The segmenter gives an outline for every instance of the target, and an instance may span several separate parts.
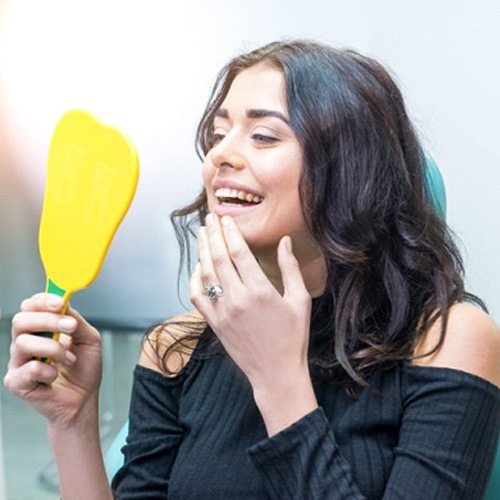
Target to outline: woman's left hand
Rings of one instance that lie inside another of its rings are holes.
[[[198,235],[199,263],[191,279],[191,300],[210,325],[228,353],[248,378],[252,387],[255,400],[264,418],[269,433],[277,432],[317,407],[309,372],[307,353],[309,337],[311,298],[305,286],[298,262],[292,253],[290,237],[286,236],[281,239],[277,252],[277,259],[281,275],[284,291],[282,296],[265,275],[232,219],[224,216],[220,221],[212,214],[207,217],[207,226],[200,228]],[[221,284],[223,295],[212,300],[206,295],[206,288],[213,284]]]

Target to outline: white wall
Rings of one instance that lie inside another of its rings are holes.
[[[170,10],[166,1],[110,1],[0,0],[0,242],[0,304],[5,314],[13,313],[22,298],[44,287],[44,280],[36,249],[36,234],[42,197],[46,156],[52,129],[62,112],[74,107],[84,107],[128,132],[138,148],[143,171],[136,199],[116,237],[99,278],[89,289],[78,293],[72,302],[90,317],[137,324],[160,318],[180,310],[175,294],[177,251],[167,213],[188,201],[200,189],[199,165],[193,149],[194,129],[205,103],[211,82],[220,66],[232,55],[277,38],[306,37],[361,50],[385,62],[397,76],[425,144],[441,168],[447,186],[449,223],[464,242],[470,288],[485,299],[496,318],[500,318],[499,282],[500,273],[497,256],[500,228],[495,216],[500,204],[497,194],[500,187],[498,136],[500,107],[500,3],[495,0],[400,0],[184,0]]]

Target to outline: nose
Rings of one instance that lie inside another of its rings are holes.
[[[233,134],[229,133],[216,144],[209,152],[210,159],[215,167],[220,168],[228,168],[241,169],[246,166],[246,161],[241,144],[240,139]]]

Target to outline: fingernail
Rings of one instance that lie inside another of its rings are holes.
[[[210,212],[206,217],[205,221],[207,226],[212,226],[214,222],[214,219],[212,214]]]
[[[58,322],[58,328],[60,331],[67,332],[71,332],[73,329],[75,325],[75,320],[72,318],[61,318]]]
[[[230,224],[230,217],[228,216],[223,216],[221,219],[221,224],[226,225],[226,226]]]
[[[285,236],[284,241],[285,247],[287,250],[287,251],[291,253],[292,251],[292,244],[291,239],[289,236]]]
[[[66,361],[70,364],[72,364],[75,362],[77,358],[75,354],[68,350],[65,354]]]
[[[56,295],[54,295],[50,294],[47,299],[47,307],[55,309],[61,307],[61,306],[63,302],[62,298]]]

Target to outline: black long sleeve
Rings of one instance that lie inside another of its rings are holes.
[[[129,428],[127,443],[122,449],[126,466],[118,471],[112,482],[112,487],[116,497],[141,500],[167,498],[169,482],[169,472],[173,465],[182,437],[182,430],[179,425],[178,410],[184,375],[173,378],[167,378],[156,372],[137,366],[134,375],[134,386],[132,395]]]
[[[498,430],[500,425],[500,406],[498,389],[482,379],[457,371],[438,368],[425,368],[405,365],[403,371],[401,425],[396,446],[392,451],[394,459],[382,499],[479,499],[483,497],[497,445]],[[365,498],[355,481],[350,464],[342,454],[323,409],[319,409],[279,434],[256,445],[249,450],[250,456],[266,484],[270,498],[277,499],[350,499]],[[368,442],[352,438],[351,454],[356,464],[356,455],[362,462]],[[381,475],[380,461],[367,461],[363,472],[366,477]],[[385,407],[379,395],[380,404],[364,416],[366,426]]]

